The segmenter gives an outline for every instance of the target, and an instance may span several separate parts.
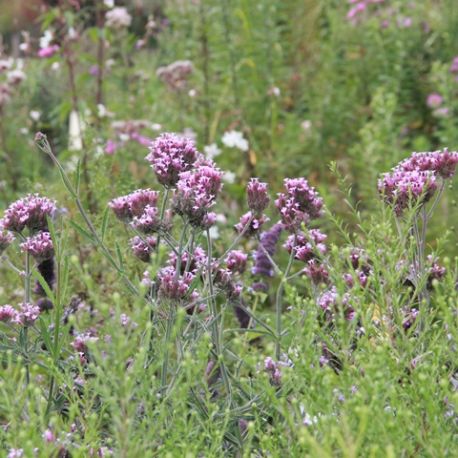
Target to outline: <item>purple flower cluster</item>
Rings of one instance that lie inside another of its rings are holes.
[[[36,305],[29,303],[23,303],[19,305],[19,310],[17,310],[10,305],[5,305],[0,307],[0,322],[18,324],[24,326],[32,326],[37,319],[40,313],[40,308]]]
[[[264,215],[254,216],[252,212],[250,211],[241,216],[239,221],[234,227],[236,231],[240,234],[243,232],[246,237],[250,237],[258,233],[261,227],[270,219]]]
[[[158,292],[159,296],[165,299],[180,301],[184,300],[189,295],[191,284],[195,277],[191,272],[187,272],[182,275],[177,275],[175,268],[171,266],[168,266],[161,269],[158,273]]]
[[[276,248],[280,238],[283,227],[281,223],[276,223],[272,228],[267,231],[262,233],[260,237],[260,245],[254,255],[254,265],[252,268],[252,274],[257,275],[271,277],[274,275],[274,268],[268,256],[272,257],[275,254]]]
[[[229,300],[232,301],[239,298],[242,291],[242,286],[240,283],[236,283],[233,278],[233,272],[228,269],[221,268],[216,271],[215,278],[215,283],[226,295]]]
[[[151,165],[160,183],[167,188],[172,188],[176,186],[182,172],[190,171],[198,157],[198,153],[192,140],[172,133],[164,133],[153,141],[146,159]]]
[[[216,198],[222,187],[222,173],[212,162],[203,160],[198,163],[194,169],[180,173],[179,180],[176,184],[176,189],[173,201],[175,211],[180,215],[186,218],[191,225],[205,229],[209,228],[216,221],[216,215],[208,212],[215,203]]]
[[[113,211],[118,219],[124,222],[132,222],[133,218],[142,216],[146,208],[156,208],[158,199],[159,193],[150,189],[139,189],[127,195],[115,198],[109,204],[109,206]]]
[[[443,152],[439,151],[427,153],[414,153],[407,159],[403,161],[389,173],[384,174],[378,181],[378,190],[388,204],[393,205],[397,215],[400,216],[405,209],[416,204],[424,204],[433,196],[437,188],[437,184],[438,178],[447,179],[452,177],[455,173],[456,167],[458,163],[458,152],[449,152],[446,148]]]
[[[403,161],[398,165],[397,169],[408,172],[419,171],[429,171],[444,179],[448,179],[454,176],[458,162],[458,152],[449,152],[447,148],[441,151],[418,153],[414,153],[408,158]]]
[[[233,250],[228,253],[226,260],[227,269],[234,273],[242,273],[245,271],[248,257],[247,254],[239,250]]]
[[[455,75],[456,75],[455,77],[457,80],[458,82],[458,56],[457,56],[453,58],[452,63],[450,67],[450,72]]]
[[[323,201],[315,189],[309,185],[308,181],[304,178],[284,179],[284,185],[286,192],[278,194],[278,199],[274,202],[280,214],[282,222],[285,228],[292,232],[297,231],[303,223],[306,224],[311,220],[319,217],[322,213]]]
[[[264,367],[266,371],[269,375],[271,382],[273,385],[278,386],[281,384],[282,374],[281,372],[279,363],[275,362],[271,357],[266,357],[264,361]]]
[[[307,233],[299,232],[298,234],[289,236],[284,246],[287,249],[288,253],[294,252],[295,259],[305,262],[320,256],[326,253],[327,249],[324,243],[327,238],[327,236],[317,229],[310,229]]]
[[[325,311],[329,320],[333,319],[336,312],[338,312],[340,306],[342,306],[344,311],[344,315],[346,320],[350,321],[354,319],[355,315],[354,309],[349,305],[349,297],[348,293],[344,294],[342,297],[338,294],[335,286],[332,286],[331,288],[323,292],[317,299],[317,303],[320,308]]]
[[[270,201],[270,198],[268,194],[268,187],[267,183],[261,182],[256,178],[252,178],[247,186],[247,200],[248,206],[252,212],[256,215],[261,215],[268,206]]]
[[[133,254],[138,258],[144,262],[149,262],[151,255],[152,251],[156,246],[157,241],[155,237],[148,236],[144,239],[138,236],[134,236],[130,241],[130,244]]]
[[[54,201],[36,194],[30,194],[25,197],[11,204],[5,211],[3,219],[0,220],[0,228],[10,231],[20,233],[27,227],[32,233],[38,231],[43,231],[47,230],[47,218],[52,218],[56,212],[56,205]]]
[[[0,254],[3,253],[14,240],[15,238],[11,232],[4,230],[0,228]]]
[[[20,245],[21,250],[28,253],[34,257],[39,263],[46,260],[52,259],[54,255],[54,249],[52,240],[49,232],[42,231],[32,236],[27,238],[25,242]]]

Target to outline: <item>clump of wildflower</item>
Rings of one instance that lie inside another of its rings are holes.
[[[428,267],[428,288],[431,288],[434,280],[438,281],[445,277],[447,271],[445,267],[441,266],[436,257],[435,259],[432,255],[428,255],[427,259]]]
[[[222,172],[218,169],[211,162],[205,161],[197,165],[195,169],[181,173],[177,183],[173,201],[174,208],[177,213],[187,219],[191,225],[195,227],[208,228],[210,223],[215,221],[216,215],[209,215],[210,208],[215,204],[216,198],[222,187]]]
[[[240,284],[233,282],[233,273],[229,269],[225,269],[221,268],[216,271],[215,278],[214,280],[216,285],[223,291],[227,294],[228,299],[232,301],[240,297],[242,291],[242,287]]]
[[[130,244],[132,251],[136,257],[145,262],[149,262],[151,255],[152,251],[156,246],[157,241],[155,237],[149,236],[143,239],[137,235],[130,240]]]
[[[325,254],[327,249],[324,243],[327,237],[327,236],[317,229],[311,229],[307,234],[300,232],[297,234],[289,236],[284,246],[287,249],[288,253],[294,252],[295,259],[305,262],[318,256]]]
[[[195,277],[191,272],[184,273],[183,275],[177,275],[175,268],[171,266],[168,266],[161,269],[158,273],[158,293],[160,297],[171,300],[176,300],[180,301],[186,298],[190,291],[190,286]]]
[[[234,272],[242,273],[245,271],[247,262],[248,256],[247,254],[239,250],[233,250],[228,253],[226,260],[227,267],[231,272],[236,273]]]
[[[172,188],[176,186],[182,172],[186,172],[192,169],[197,158],[198,154],[193,141],[187,138],[171,133],[164,133],[153,141],[146,159],[151,165],[159,182],[167,188]]]
[[[20,245],[21,250],[28,253],[34,257],[38,261],[36,262],[41,262],[50,259],[54,256],[54,251],[53,242],[49,232],[39,232],[32,236],[27,238],[25,242]]]
[[[131,222],[136,217],[141,217],[144,213],[147,207],[151,208],[155,208],[157,204],[159,193],[150,189],[139,189],[127,195],[116,198],[110,201],[109,206],[113,211],[118,219],[124,222]]]
[[[432,93],[428,95],[426,102],[429,108],[437,108],[442,105],[443,101],[443,97],[440,94],[436,93]]]
[[[0,254],[3,253],[14,240],[15,239],[12,233],[6,230],[3,230],[0,226]]]
[[[412,327],[416,320],[418,316],[419,312],[416,308],[411,308],[405,315],[402,325],[405,331],[406,331]]]
[[[399,216],[410,206],[417,204],[424,204],[433,196],[437,188],[436,175],[430,171],[411,171],[395,170],[391,173],[385,174],[378,182],[378,188],[379,192],[387,203],[394,206],[395,213]]]
[[[280,368],[279,363],[275,362],[271,357],[266,357],[264,361],[264,367],[266,371],[269,375],[272,385],[278,386],[281,384],[282,374]]]
[[[137,230],[145,234],[148,234],[160,231],[163,227],[163,221],[161,221],[159,209],[154,206],[147,206],[141,215],[134,218],[131,224]]]
[[[180,273],[183,274],[186,268],[190,273],[196,274],[198,270],[206,266],[207,258],[207,254],[200,246],[196,246],[194,250],[190,259],[189,260],[190,253],[186,251],[182,253],[180,265],[181,266]],[[174,268],[177,264],[177,255],[173,250],[169,256],[168,260],[167,265]]]
[[[9,451],[7,458],[20,458],[24,456],[24,454],[23,449],[19,449],[11,448]]]
[[[55,201],[49,199],[45,197],[41,197],[37,194],[30,194],[23,198],[18,200],[10,205],[6,210],[3,218],[0,222],[0,228],[14,232],[21,232],[26,227],[32,232],[47,230],[47,217],[51,218],[55,215],[56,211]]]
[[[278,198],[274,203],[279,212],[285,228],[293,232],[300,228],[302,223],[306,224],[311,220],[319,217],[322,213],[323,201],[314,188],[310,186],[307,180],[303,178],[297,178],[293,179],[284,179],[284,185],[286,192],[278,194]]]
[[[252,268],[252,274],[270,277],[274,276],[274,268],[268,256],[272,257],[275,253],[276,249],[282,230],[282,225],[278,222],[269,230],[261,234],[260,239],[260,245],[254,255],[254,265]]]
[[[156,74],[160,80],[166,84],[170,90],[175,91],[179,91],[185,89],[187,85],[187,81],[190,75],[193,73],[194,67],[191,61],[187,60],[179,60],[168,65],[158,68]]]
[[[458,162],[458,152],[449,152],[447,148],[441,151],[418,153],[414,153],[408,158],[401,162],[396,169],[409,172],[418,171],[427,171],[432,172],[444,179],[448,179],[454,176]]]
[[[303,269],[304,274],[316,285],[323,283],[327,283],[329,278],[329,273],[324,265],[319,262],[317,259],[312,259],[307,262],[307,266]]]
[[[24,326],[29,326],[33,325],[38,318],[40,313],[40,308],[34,304],[28,303],[22,303],[16,317],[17,322]]]
[[[242,215],[238,223],[234,227],[236,231],[240,234],[243,232],[245,236],[249,237],[254,235],[254,234],[258,233],[261,228],[269,219],[264,215],[258,216],[252,215],[254,214],[250,211]]]
[[[106,26],[111,28],[118,29],[128,28],[132,22],[132,18],[125,7],[116,7],[106,12],[105,17],[105,22]]]
[[[270,201],[270,198],[268,194],[268,186],[266,182],[261,182],[256,178],[252,178],[247,186],[247,201],[249,209],[256,215],[261,215],[268,206]]]
[[[71,344],[75,351],[79,352],[80,353],[87,353],[88,351],[88,344],[95,342],[99,339],[95,336],[88,332],[89,333],[82,333],[77,335]]]
[[[1,306],[0,309],[0,322],[8,323],[17,321],[17,312],[12,306],[7,304],[8,305]]]

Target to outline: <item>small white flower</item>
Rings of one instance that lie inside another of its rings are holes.
[[[36,110],[31,110],[29,113],[30,118],[34,121],[37,122],[40,120],[41,116],[42,115],[40,111]]]
[[[104,5],[108,8],[113,8],[115,4],[115,1],[113,0],[104,0]]]
[[[60,69],[60,62],[56,61],[57,62],[53,62],[51,66],[51,69],[56,72]]]
[[[208,159],[212,159],[221,154],[221,150],[217,145],[216,143],[211,143],[213,144],[208,145],[203,148],[205,154]]]
[[[225,146],[239,149],[244,152],[248,151],[249,147],[248,141],[244,138],[243,133],[238,131],[233,130],[231,131],[225,132],[222,138],[222,141]]]
[[[309,120],[304,120],[301,124],[302,129],[307,132],[311,130],[312,124],[313,123]]]
[[[128,134],[122,133],[119,134],[119,139],[123,142],[127,142],[129,139],[130,138]]]
[[[78,34],[74,27],[70,27],[68,30],[68,37],[70,40],[74,40],[78,38]]]
[[[125,7],[116,7],[111,10],[107,12],[105,16],[106,22],[106,26],[116,29],[120,29],[129,27],[132,21],[132,18]]]
[[[29,133],[29,129],[27,127],[24,127],[20,128],[20,133],[23,135],[28,135]]]
[[[150,126],[151,130],[156,131],[160,131],[162,129],[162,125],[157,123],[152,123]]]
[[[43,36],[39,38],[41,39],[39,41],[40,48],[45,48],[49,46],[53,38],[53,33],[52,31],[48,29],[49,30],[45,30]]]
[[[97,113],[99,118],[102,118],[106,117],[107,111],[106,107],[102,104],[97,104]]]
[[[217,226],[212,226],[209,230],[211,240],[212,239],[218,239],[220,235],[219,232],[219,230]]]
[[[193,98],[197,96],[197,90],[195,89],[190,89],[188,93],[189,97]]]
[[[236,176],[235,173],[228,171],[226,171],[223,176],[222,178],[226,183],[233,184],[235,181]]]

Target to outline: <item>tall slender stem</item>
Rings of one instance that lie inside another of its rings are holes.
[[[283,292],[285,283],[288,281],[289,272],[290,272],[295,253],[294,248],[296,246],[297,238],[297,233],[294,236],[293,248],[292,248],[287,267],[283,275],[277,290],[276,299],[276,335],[277,339],[276,344],[276,358],[280,360],[281,352],[281,342],[282,324],[282,320]]]
[[[209,297],[210,309],[212,317],[211,323],[212,339],[222,376],[224,385],[231,404],[231,385],[229,379],[223,359],[223,353],[220,338],[220,328],[219,324],[218,313],[215,302],[213,282],[212,269],[212,249],[211,238],[209,228],[206,232],[207,238],[207,250],[208,254],[207,263],[207,276],[209,291],[210,292]]]

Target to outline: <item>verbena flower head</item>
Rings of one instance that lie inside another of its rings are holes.
[[[150,189],[139,189],[127,195],[116,198],[109,203],[109,207],[113,210],[118,219],[124,222],[131,222],[134,217],[141,217],[145,211],[147,207],[156,207],[158,199],[159,193]]]
[[[2,229],[1,225],[0,228],[0,254],[2,254],[14,240],[15,239],[12,233],[6,230]]]
[[[206,267],[207,261],[207,252],[198,245],[194,250],[188,264],[189,252],[185,251],[181,257],[181,266],[180,273],[183,274],[187,266],[189,271],[195,275],[199,269]],[[173,250],[168,257],[167,266],[175,268],[177,264],[177,255]]]
[[[458,162],[458,152],[449,152],[447,148],[441,151],[418,153],[414,153],[408,158],[401,162],[396,169],[404,171],[428,171],[433,172],[444,179],[448,179],[454,176]]]
[[[3,218],[0,222],[0,227],[7,230],[15,232],[21,232],[26,226],[31,232],[47,230],[47,217],[52,218],[56,212],[56,202],[45,197],[41,197],[37,194],[30,194],[25,197],[11,204],[6,210]]]
[[[394,206],[395,213],[399,216],[408,208],[417,204],[423,204],[429,200],[434,194],[437,188],[436,175],[430,171],[411,171],[395,170],[391,173],[385,174],[378,182],[378,190],[387,203]]]
[[[151,234],[159,231],[164,228],[164,223],[165,222],[161,221],[159,209],[154,206],[147,206],[144,210],[141,216],[137,216],[133,218],[131,225],[137,230],[145,234]]]
[[[190,291],[190,286],[194,278],[194,274],[188,272],[183,275],[177,275],[175,268],[171,266],[168,266],[161,269],[158,273],[158,290],[159,296],[165,299],[176,300],[180,301],[186,298],[186,297]]]
[[[159,182],[167,188],[171,188],[175,187],[179,179],[181,173],[191,170],[198,156],[198,153],[193,141],[187,138],[171,133],[165,133],[154,140],[150,148],[150,153],[146,156],[146,160],[150,163],[156,175]]]
[[[239,221],[234,227],[236,231],[240,234],[243,232],[245,236],[249,237],[259,232],[262,227],[265,223],[269,221],[269,218],[264,215],[254,216],[252,212],[250,211],[240,217]]]
[[[38,318],[40,313],[40,308],[34,304],[28,303],[22,303],[16,317],[17,322],[24,326],[29,326],[33,325]]]
[[[293,250],[295,259],[305,262],[318,256],[318,257],[322,255],[326,252],[326,246],[323,242],[326,240],[327,236],[317,229],[312,229],[306,233],[300,232],[296,235],[290,235],[284,245],[284,246],[290,254]]]
[[[264,361],[264,367],[265,371],[269,374],[271,382],[273,385],[278,386],[281,384],[282,373],[281,372],[280,365],[270,357],[266,357]]]
[[[215,222],[215,218],[208,219],[207,213],[215,203],[218,194],[222,188],[222,172],[209,161],[201,161],[194,169],[180,174],[179,180],[176,185],[173,203],[175,211],[180,215],[186,217],[192,226],[207,228],[209,223]]]
[[[133,254],[138,258],[144,262],[149,262],[150,260],[151,254],[157,243],[156,237],[148,236],[144,239],[138,236],[134,236],[130,241],[130,244]]]
[[[17,311],[10,305],[5,305],[0,307],[0,322],[8,323],[11,322],[17,321]]]
[[[257,215],[262,214],[269,204],[270,200],[268,193],[268,187],[267,183],[261,182],[256,178],[252,178],[247,186],[247,198],[248,206],[253,213]]]
[[[307,262],[307,267],[303,271],[306,276],[316,285],[323,283],[327,283],[329,278],[329,273],[325,267],[325,266],[315,259],[312,259]]]
[[[21,250],[30,254],[39,262],[50,259],[54,256],[54,249],[52,240],[49,232],[40,232],[28,238],[20,246]]]
[[[228,254],[226,261],[227,268],[232,272],[242,273],[245,271],[247,262],[248,256],[247,254],[239,250],[231,250]]]
[[[261,234],[260,239],[260,246],[255,253],[254,258],[254,265],[252,268],[252,274],[270,277],[274,276],[274,268],[267,254],[271,257],[275,254],[277,244],[280,238],[282,230],[282,224],[277,223],[269,230]]]
[[[285,193],[280,193],[275,203],[280,215],[285,228],[293,232],[300,228],[302,223],[306,224],[311,220],[319,217],[322,213],[323,201],[314,188],[310,186],[307,180],[303,178],[284,179]]]

